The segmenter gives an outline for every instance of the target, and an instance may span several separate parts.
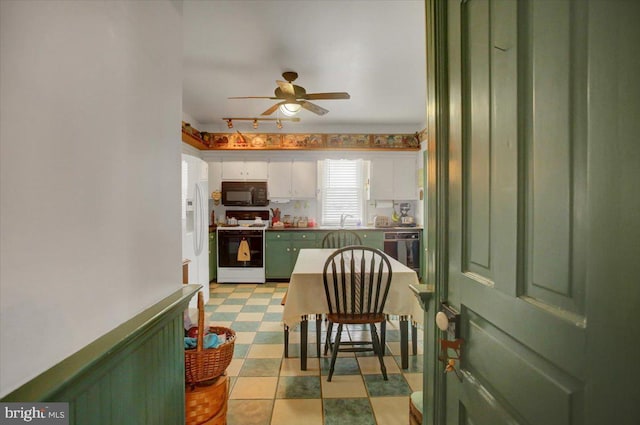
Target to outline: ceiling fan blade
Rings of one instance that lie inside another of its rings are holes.
[[[271,100],[278,99],[279,98],[274,97],[264,96],[246,96],[242,97],[228,97],[228,99],[273,99]]]
[[[273,105],[262,113],[261,115],[270,115],[277,110],[279,106],[286,102],[280,102]]]
[[[350,95],[346,92],[329,92],[325,93],[306,93],[305,99],[313,100],[332,99],[350,99]]]
[[[279,87],[284,94],[286,96],[290,96],[295,97],[296,95],[294,87],[292,83],[278,80],[276,81]]]
[[[324,115],[330,111],[310,102],[304,101],[302,101],[298,103],[300,103],[302,107],[316,114],[320,115]]]

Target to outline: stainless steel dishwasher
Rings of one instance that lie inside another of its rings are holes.
[[[420,250],[421,230],[402,230],[386,231],[384,234],[384,252],[408,267],[416,271],[418,278],[421,278],[420,265]]]

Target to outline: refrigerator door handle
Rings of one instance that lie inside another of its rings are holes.
[[[201,200],[201,190],[198,184],[196,182],[194,193],[194,251],[196,256],[200,255],[202,251],[201,234],[202,230],[201,215],[202,215],[200,210],[202,201]]]
[[[203,189],[201,185],[198,185],[199,195],[199,214],[200,222],[199,235],[200,233],[198,255],[203,252],[205,246],[205,242],[207,239],[206,232],[208,228],[206,220],[207,220],[207,214],[205,214],[205,210],[207,206],[205,199],[205,194]]]

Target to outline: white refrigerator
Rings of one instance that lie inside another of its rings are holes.
[[[209,243],[208,232],[209,228],[208,207],[208,165],[205,161],[190,155],[182,154],[182,213],[182,258],[190,260],[188,271],[188,280],[190,284],[199,284],[203,286],[202,290],[205,303],[209,300]],[[197,297],[193,297],[190,303],[189,308],[197,308]]]

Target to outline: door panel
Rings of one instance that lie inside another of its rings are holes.
[[[585,124],[581,103],[585,98],[581,62],[585,39],[575,37],[583,31],[574,19],[581,5],[570,1],[539,2],[492,0],[449,1],[450,108],[449,173],[449,259],[448,302],[461,313],[463,345],[460,380],[453,372],[446,375],[446,399],[447,423],[568,425],[583,423],[585,379],[584,259],[577,242],[585,237],[580,221],[584,205],[585,141],[579,137]]]
[[[569,1],[551,2],[528,2],[522,6],[521,17],[526,24],[521,33],[522,49],[521,67],[526,70],[520,104],[525,122],[521,132],[527,156],[525,185],[527,186],[525,208],[528,217],[526,231],[526,267],[523,294],[557,308],[582,316],[584,309],[585,262],[583,218],[580,213],[585,209],[586,189],[586,115],[584,111],[587,94],[586,79],[586,45],[584,9]]]
[[[494,398],[508,410],[514,410],[514,416],[522,416],[526,423],[543,423],[547,425],[559,425],[569,423],[574,407],[579,411],[582,407],[582,386],[580,382],[534,351],[471,310],[467,309],[464,316],[466,321],[463,325],[465,332],[464,337],[468,344],[467,349],[475,354],[464,362],[464,367],[477,381],[476,387],[489,389]],[[535,400],[531,399],[535,393]]]

